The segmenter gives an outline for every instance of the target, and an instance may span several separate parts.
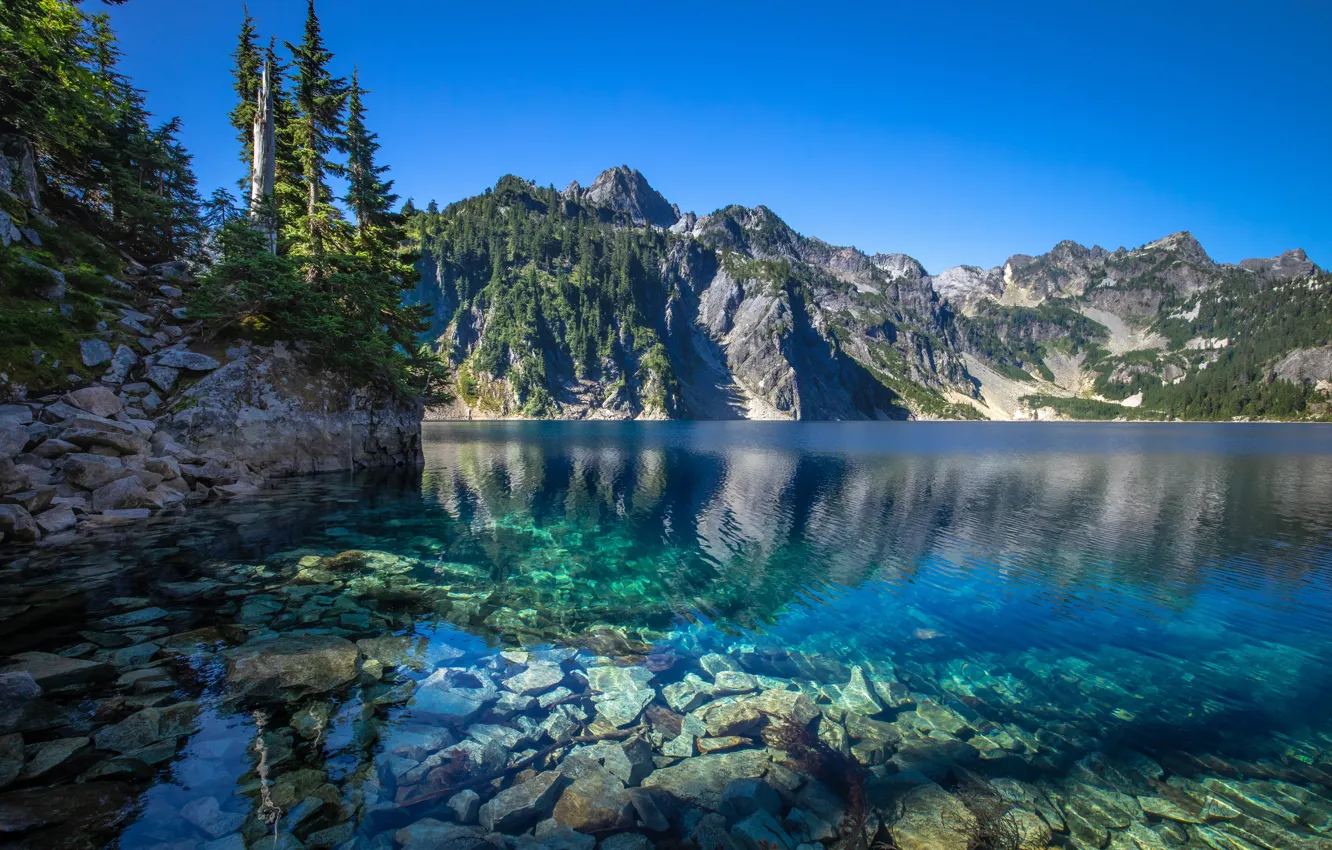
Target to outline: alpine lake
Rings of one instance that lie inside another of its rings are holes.
[[[791,848],[1219,850],[1332,849],[1332,429],[1314,425],[585,423],[426,423],[424,468],[272,481],[264,492],[39,548],[0,547],[0,844],[11,847],[191,850],[489,850],[493,848]]]

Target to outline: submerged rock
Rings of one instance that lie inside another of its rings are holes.
[[[551,813],[568,779],[563,774],[553,771],[547,771],[501,792],[481,807],[479,813],[481,825],[489,832],[503,832],[513,834],[526,830]]]
[[[643,781],[643,788],[661,788],[681,799],[714,811],[719,809],[725,788],[734,779],[761,778],[768,769],[770,758],[765,750],[749,749],[702,756],[685,760],[675,765],[656,770]]]
[[[346,639],[330,635],[283,636],[247,644],[229,653],[227,660],[227,681],[234,693],[274,696],[284,692],[300,694],[326,692],[356,679],[360,654],[357,646]]]

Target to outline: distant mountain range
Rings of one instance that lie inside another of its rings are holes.
[[[670,204],[638,171],[620,166],[603,172],[586,189],[575,182],[560,192],[507,175],[493,190],[410,220],[423,275],[411,299],[435,307],[429,340],[457,366],[456,399],[434,416],[485,417],[761,419],[1052,418],[1144,419],[1328,418],[1332,379],[1332,279],[1298,250],[1232,265],[1215,263],[1189,232],[1176,233],[1136,249],[1106,250],[1065,241],[1041,256],[1014,255],[994,270],[962,266],[931,275],[908,254],[868,254],[797,233],[768,208],[731,206],[701,217]]]

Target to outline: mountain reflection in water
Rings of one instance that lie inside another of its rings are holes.
[[[430,754],[508,741],[500,762],[559,741],[545,725],[562,707],[495,702],[503,682],[526,668],[562,675],[579,735],[617,729],[608,701],[647,699],[643,722],[662,777],[682,755],[665,750],[699,700],[735,699],[718,674],[752,692],[800,692],[819,716],[810,727],[894,794],[932,779],[947,789],[978,775],[1018,794],[1058,847],[1133,839],[1179,846],[1287,846],[1330,846],[1332,741],[1332,597],[1332,433],[1317,426],[649,423],[427,423],[425,469],[279,481],[259,498],[208,506],[55,548],[0,553],[6,587],[0,653],[46,652],[113,666],[115,673],[52,688],[5,731],[23,734],[18,776],[0,797],[0,811],[42,812],[37,793],[82,806],[90,786],[105,790],[102,806],[124,814],[75,824],[74,835],[118,836],[121,847],[263,839],[255,740],[269,742],[274,786],[314,813],[287,831],[307,846],[412,845],[414,822],[452,817],[414,801],[449,778],[425,769]],[[357,679],[312,692],[238,693],[235,656],[260,641],[309,634],[362,640]],[[175,747],[145,735],[157,756],[107,745],[131,715],[188,704]],[[425,696],[442,675],[482,707],[457,723],[427,711]],[[599,663],[647,667],[652,684],[598,691]],[[182,808],[212,797],[228,832],[179,817]],[[86,738],[60,768],[33,772],[44,746]],[[372,657],[384,635],[402,636],[411,660]],[[776,758],[749,732],[730,758]],[[30,846],[60,845],[48,828],[11,829]],[[1241,812],[1233,817],[1203,817],[1210,798]]]

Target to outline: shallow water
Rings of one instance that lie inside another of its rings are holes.
[[[469,769],[502,768],[480,745],[497,737],[510,761],[551,746],[559,737],[536,729],[558,708],[482,699],[478,713],[460,719],[428,708],[435,669],[472,671],[443,684],[498,692],[531,662],[559,663],[579,736],[639,728],[639,718],[610,726],[585,672],[606,664],[648,669],[653,698],[641,724],[661,772],[676,764],[662,749],[676,731],[666,706],[688,710],[681,681],[715,687],[718,668],[759,677],[738,687],[800,691],[822,712],[811,728],[864,769],[866,780],[903,815],[902,791],[928,778],[953,791],[964,781],[1020,780],[1058,814],[1043,813],[1055,846],[1327,847],[1332,833],[1332,581],[1332,430],[1317,426],[1191,425],[427,423],[425,470],[281,481],[259,498],[207,506],[59,548],[0,552],[5,590],[0,653],[49,652],[114,665],[114,676],[54,686],[18,721],[29,766],[0,798],[0,828],[33,846],[119,841],[118,846],[235,849],[264,840],[284,846],[427,847],[407,827],[423,818],[450,819],[438,802],[409,802],[457,785],[462,774],[412,770],[444,746],[476,746]],[[410,636],[406,652],[326,691],[242,695],[230,650],[279,635]],[[5,828],[6,816],[47,806],[65,810],[65,827]],[[138,733],[126,719],[184,703],[180,726]],[[49,771],[34,771],[45,743],[91,738]],[[687,835],[698,815],[678,814],[667,832],[620,824],[664,844]],[[756,731],[734,750],[783,761]],[[1123,798],[1171,801],[1189,816],[1164,815]],[[790,818],[798,790],[784,788],[780,819],[797,842]],[[283,817],[274,831],[260,817],[266,793]],[[264,741],[267,782],[258,777],[256,741]],[[323,559],[350,549],[372,553],[331,563]],[[854,696],[857,676],[869,683],[869,702]],[[529,769],[557,768],[561,749]],[[686,799],[680,809],[711,808],[708,799]],[[1209,798],[1234,808],[1212,817]]]

